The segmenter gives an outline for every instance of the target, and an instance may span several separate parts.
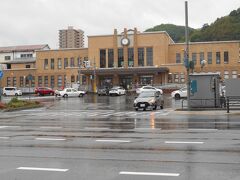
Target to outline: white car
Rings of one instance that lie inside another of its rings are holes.
[[[171,97],[176,99],[185,98],[187,97],[187,88],[185,87],[183,88],[182,88],[178,90],[176,90],[171,93]]]
[[[55,93],[56,96],[67,97],[77,97],[75,96],[81,97],[85,95],[87,93],[84,91],[79,91],[74,88],[66,88],[62,90],[56,90]]]
[[[109,94],[110,96],[115,95],[125,95],[126,94],[126,90],[124,88],[120,87],[114,87],[110,89]]]
[[[162,89],[159,89],[152,86],[144,86],[140,88],[138,88],[136,89],[136,93],[139,94],[143,92],[152,91],[158,91],[162,96],[163,92]]]
[[[6,96],[21,96],[22,95],[22,91],[18,89],[15,87],[4,87],[3,90],[3,95]]]

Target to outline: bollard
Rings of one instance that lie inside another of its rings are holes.
[[[227,112],[228,114],[230,110],[229,103],[229,97],[227,97]]]

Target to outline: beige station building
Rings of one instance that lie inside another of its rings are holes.
[[[8,68],[3,69],[4,75],[2,82],[2,86],[16,86],[20,88],[49,87],[56,89],[67,86],[71,86],[77,83],[86,90],[96,92],[98,87],[120,85],[128,89],[133,89],[139,86],[148,84],[156,86],[172,83],[182,84],[186,83],[186,69],[184,65],[184,55],[185,43],[175,43],[168,34],[167,32],[140,32],[136,29],[125,29],[119,32],[115,29],[113,34],[105,35],[88,36],[88,48],[76,48],[58,49],[40,50],[36,51],[36,60],[29,62],[25,61],[17,62],[6,62]],[[240,78],[240,41],[215,41],[213,42],[198,42],[190,43],[189,54],[189,59],[194,62],[195,66],[191,71],[198,72],[219,72],[223,80],[230,78]],[[201,60],[206,62],[204,67],[201,67]],[[27,79],[31,74],[31,80]]]

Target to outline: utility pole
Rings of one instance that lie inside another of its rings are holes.
[[[190,109],[190,85],[189,68],[189,64],[190,66],[189,59],[189,36],[188,19],[188,3],[189,2],[185,1],[185,39],[186,43],[185,56],[185,64],[187,72],[187,102],[188,112]]]
[[[78,90],[80,90],[81,80],[81,76],[80,78],[81,74],[81,66],[82,64],[81,59],[82,58],[78,57],[78,81],[79,83]]]

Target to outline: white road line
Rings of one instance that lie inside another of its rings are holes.
[[[135,128],[135,130],[161,130],[161,128]]]
[[[134,172],[122,171],[118,173],[121,175],[137,175],[152,176],[167,176],[176,177],[180,175],[179,173],[162,173],[148,172]]]
[[[187,129],[190,131],[217,131],[219,129],[200,129],[198,128],[194,129],[196,128]]]
[[[35,140],[39,140],[52,141],[63,141],[67,139],[62,138],[35,138]]]
[[[51,126],[53,127],[49,126],[43,126],[39,128],[46,129],[61,129],[63,127],[57,127]]]
[[[124,142],[128,143],[132,141],[124,140],[114,140],[106,139],[104,140],[96,140],[96,142],[107,142],[120,143]]]
[[[0,126],[0,129],[6,128],[10,126]]]
[[[0,137],[0,139],[9,139],[9,137]]]
[[[204,144],[204,142],[197,142],[183,141],[165,141],[166,144]]]
[[[111,128],[107,128],[101,127],[103,128],[99,127],[86,127],[83,129],[88,130],[109,130]]]
[[[50,168],[45,168],[31,167],[19,167],[16,169],[21,170],[28,170],[43,171],[50,171],[61,172],[65,172],[69,170],[70,169],[64,169]]]

